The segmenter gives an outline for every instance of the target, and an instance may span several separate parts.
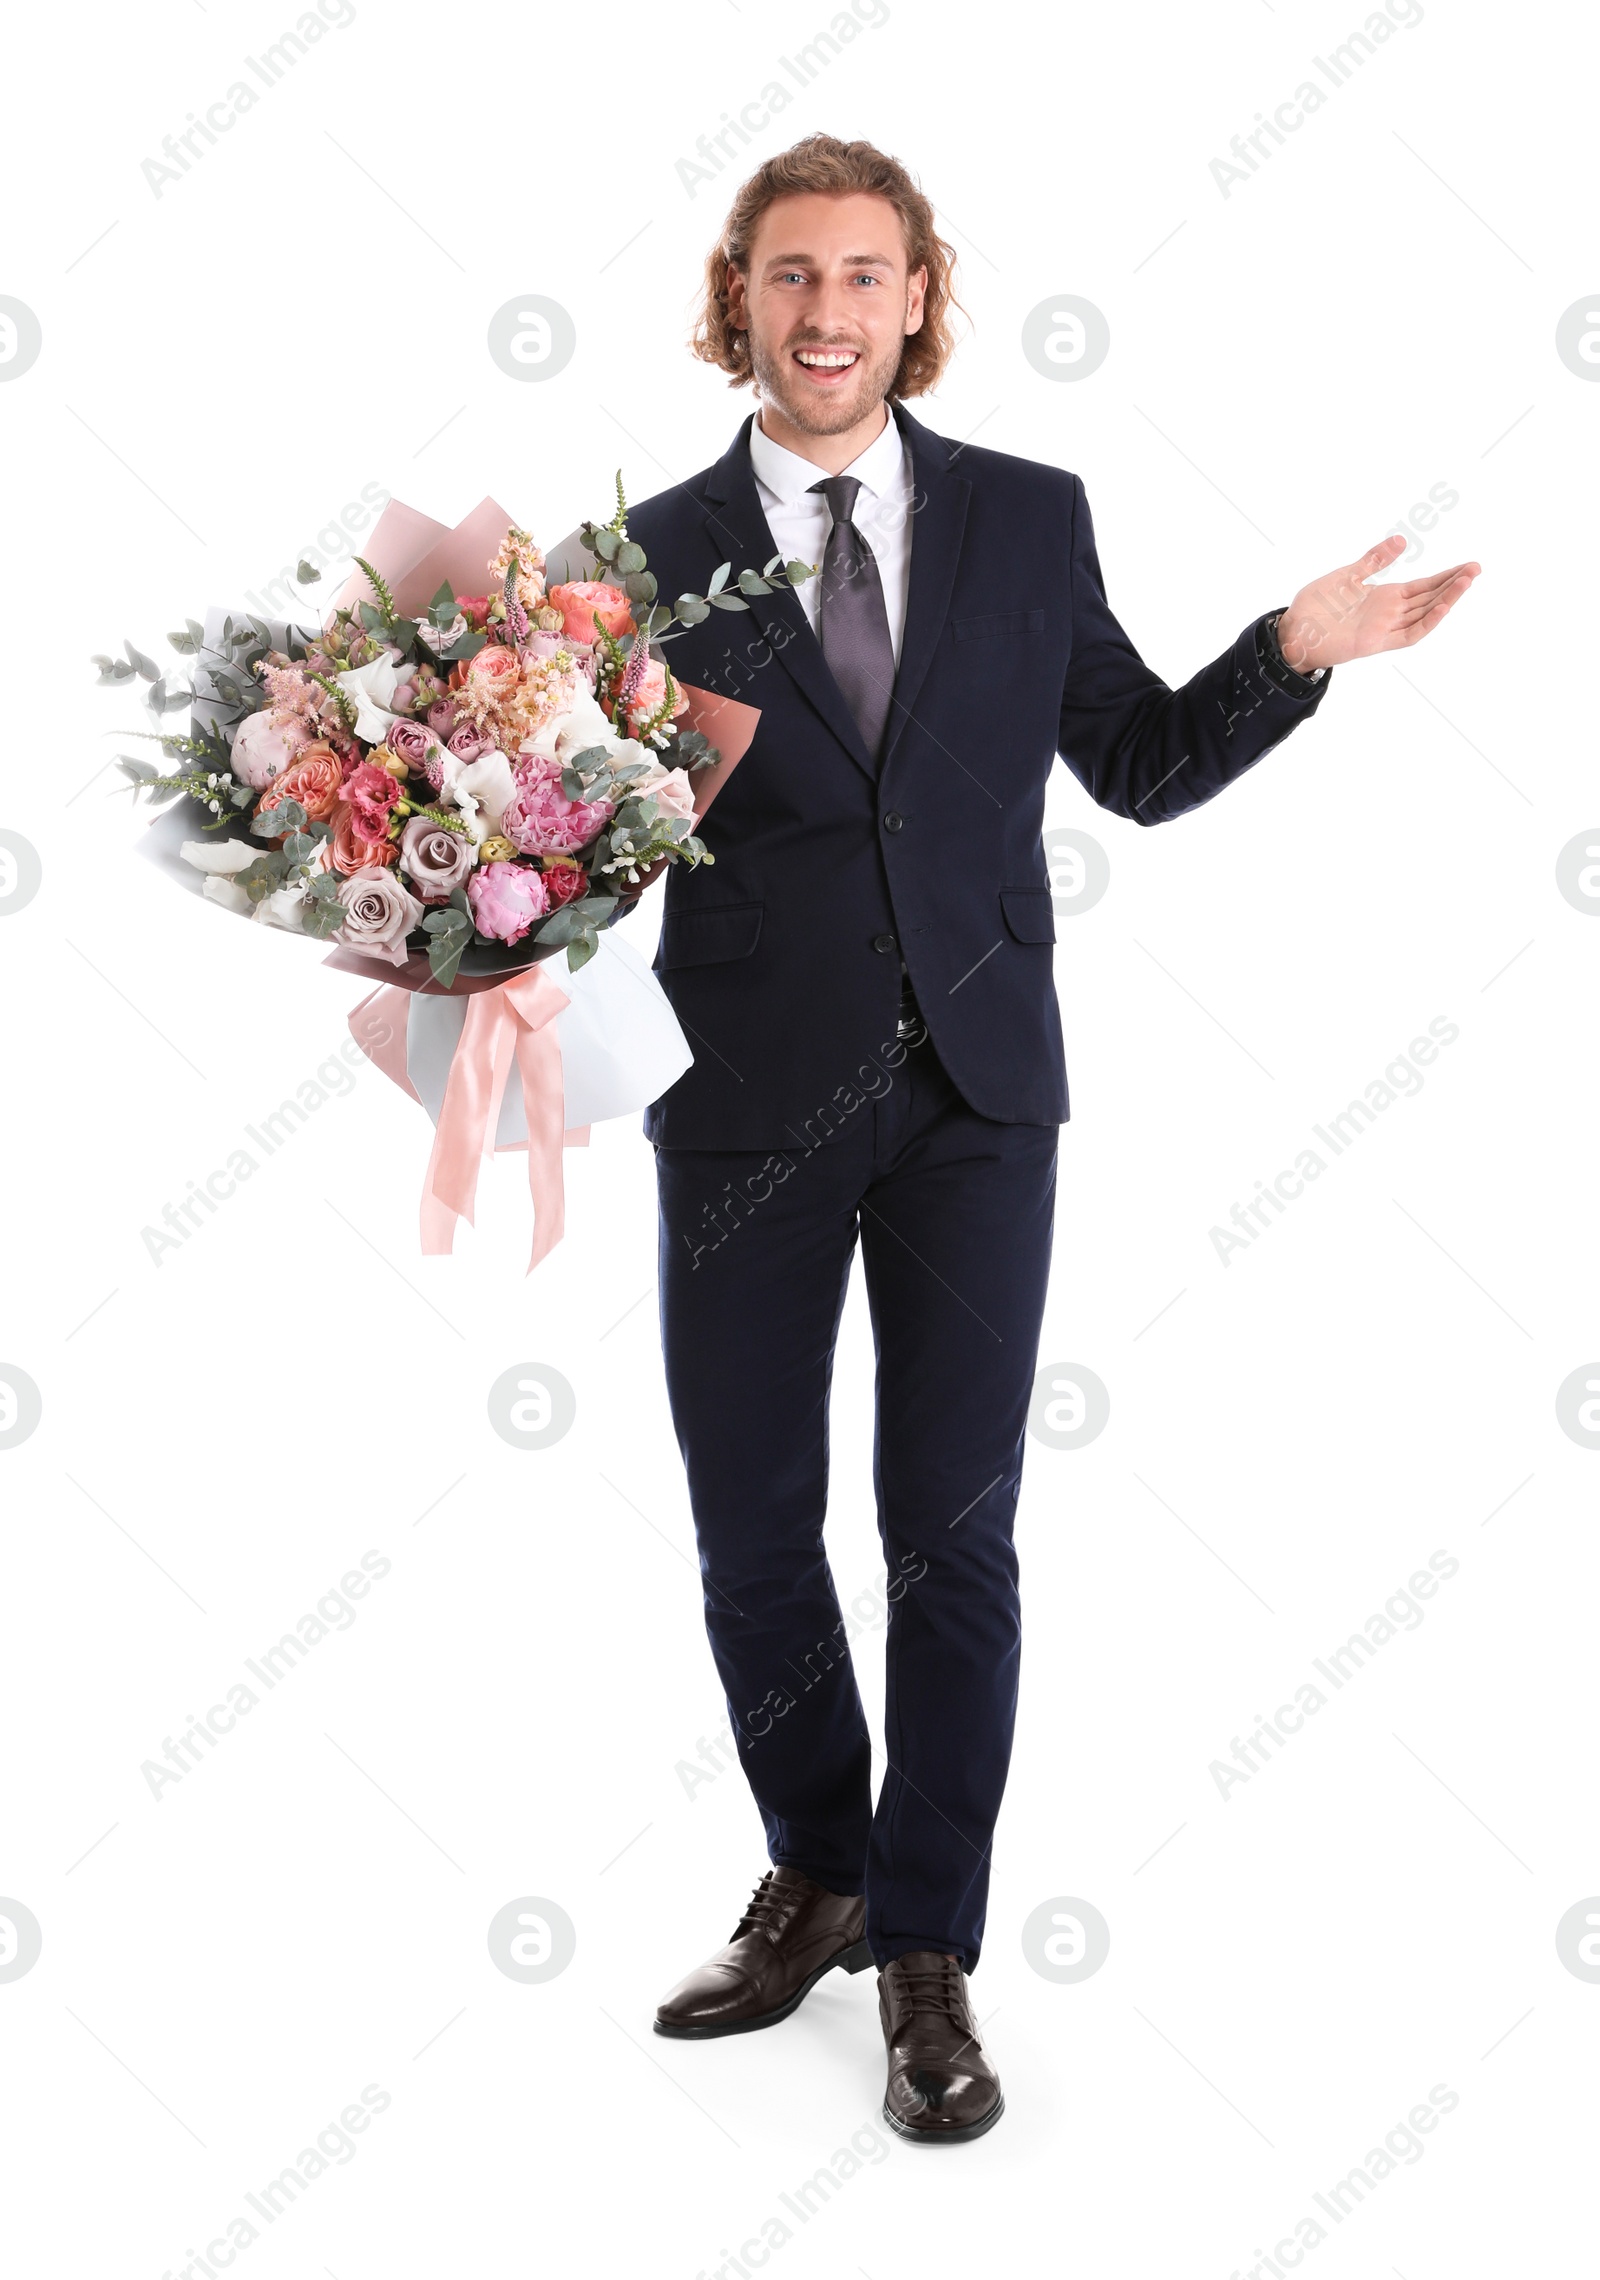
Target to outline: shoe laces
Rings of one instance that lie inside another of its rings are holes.
[[[959,1963],[955,1959],[941,1956],[936,1962],[909,1964],[902,1960],[895,1976],[904,1994],[912,2019],[920,2012],[941,2013],[964,2027],[969,2024],[963,1977]]]
[[[776,1885],[772,1872],[768,1871],[754,1889],[752,1896],[733,1935],[734,1940],[755,1932],[770,1936],[780,1930],[793,1910],[798,1896],[791,1887]]]

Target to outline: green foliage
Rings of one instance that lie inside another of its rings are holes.
[[[353,559],[367,578],[377,596],[382,615],[382,624],[387,627],[395,622],[397,613],[392,592],[379,573],[363,558],[358,556]]]

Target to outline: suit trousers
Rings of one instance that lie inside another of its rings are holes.
[[[1018,1684],[1020,1621],[1013,1525],[1051,1251],[1058,1128],[982,1118],[954,1088],[920,1022],[776,1154],[658,1148],[661,1322],[668,1391],[697,1533],[708,1634],[744,1769],[764,1820],[770,1857],[840,1894],[867,1894],[866,1937],[878,1964],[919,1948],[952,1952],[970,1972],[982,1949],[992,1837],[1009,1763]],[[836,1334],[858,1239],[876,1347],[874,1482],[887,1579],[885,1776],[874,1808],[868,1731],[823,1539],[828,1477],[828,1409]]]

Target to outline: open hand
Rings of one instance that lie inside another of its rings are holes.
[[[1481,567],[1475,560],[1407,582],[1375,587],[1363,583],[1391,565],[1404,550],[1407,540],[1398,532],[1381,541],[1364,556],[1304,587],[1278,621],[1277,636],[1286,662],[1297,671],[1308,673],[1383,651],[1413,645],[1437,627],[1478,577]]]

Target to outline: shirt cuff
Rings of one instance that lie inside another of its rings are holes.
[[[1281,607],[1258,622],[1256,632],[1257,657],[1262,670],[1280,689],[1293,696],[1307,696],[1325,676],[1328,668],[1317,668],[1308,676],[1287,665],[1277,638],[1277,623],[1283,612]]]

